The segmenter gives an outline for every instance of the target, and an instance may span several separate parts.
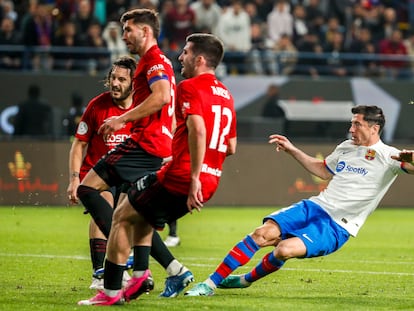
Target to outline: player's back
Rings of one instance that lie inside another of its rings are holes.
[[[168,166],[168,170],[165,175],[168,186],[174,187],[176,191],[184,194],[188,193],[188,187],[190,180],[190,175],[191,167],[188,140],[188,131],[186,125],[186,121],[189,115],[197,115],[202,116],[206,127],[206,150],[201,172],[200,179],[203,184],[203,194],[207,200],[213,194],[216,189],[221,176],[222,166],[227,154],[227,150],[230,138],[236,137],[236,119],[233,99],[226,87],[211,74],[203,74],[196,77],[182,81],[177,88],[177,106],[176,111],[177,127],[173,141],[173,160]],[[160,174],[161,178],[164,178],[164,174]]]

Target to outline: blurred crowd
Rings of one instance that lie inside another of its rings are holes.
[[[414,28],[414,0],[207,0],[58,0],[54,1],[40,0],[13,1],[0,0],[0,68],[11,70],[87,70],[91,73],[107,69],[113,59],[129,53],[122,39],[122,29],[118,21],[122,13],[132,8],[144,7],[156,9],[159,13],[162,29],[159,41],[163,50],[175,60],[188,34],[195,32],[212,32],[223,40],[226,50],[224,62],[228,74],[308,75],[315,77],[326,75],[342,77],[355,75],[376,77],[413,78]]]

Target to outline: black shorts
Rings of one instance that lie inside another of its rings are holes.
[[[137,143],[129,138],[110,151],[96,163],[93,169],[110,187],[114,186],[118,187],[126,184],[128,185],[142,177],[156,171],[161,167],[163,159],[152,155],[148,153]]]
[[[155,229],[160,230],[164,229],[166,223],[170,223],[174,220],[178,219],[188,213],[187,204],[187,195],[178,195],[168,192],[158,181],[155,174],[151,174],[142,178],[129,189],[128,194],[129,201],[136,211],[148,221]]]

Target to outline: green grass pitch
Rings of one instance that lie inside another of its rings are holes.
[[[232,310],[236,311],[253,310],[336,310],[414,310],[414,209],[380,208],[369,218],[356,239],[352,238],[340,251],[325,257],[300,260],[289,260],[281,270],[257,282],[247,289],[217,290],[215,297],[179,297],[171,299],[158,298],[164,284],[165,273],[155,261],[150,262],[156,286],[152,293],[116,309],[135,310]],[[88,289],[91,279],[91,267],[89,259],[88,234],[89,216],[82,215],[82,207],[31,208],[21,207],[0,207],[0,310],[79,310],[98,307],[77,306],[76,301],[90,297],[95,293]],[[192,270],[198,282],[203,281],[214,269],[231,247],[261,223],[261,218],[276,208],[229,208],[207,207],[201,212],[186,216],[178,222],[178,230],[182,241],[181,246],[171,249],[175,256]],[[245,272],[252,268],[270,248],[259,252],[247,266],[239,268],[238,272]],[[161,232],[162,236],[166,236],[167,232]]]

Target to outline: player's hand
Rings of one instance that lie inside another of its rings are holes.
[[[285,136],[276,134],[273,134],[269,136],[269,141],[267,141],[271,144],[275,144],[276,151],[278,152],[282,150],[288,152],[294,148],[293,144],[288,140]]]
[[[79,179],[77,178],[71,181],[68,186],[67,191],[68,198],[71,205],[74,205],[79,203],[79,200],[77,196],[77,189],[80,183]]]
[[[125,122],[121,117],[117,116],[112,116],[104,121],[104,122],[100,127],[98,130],[98,134],[100,134],[107,138],[113,133],[125,127]]]
[[[398,155],[392,156],[390,157],[393,159],[398,161],[403,162],[413,163],[414,161],[413,157],[414,153],[414,151],[412,150],[407,150],[403,149]]]
[[[192,180],[187,201],[187,207],[189,211],[190,215],[191,214],[193,209],[197,209],[195,210],[200,211],[203,206],[203,197],[201,189],[201,183],[199,179],[195,179],[197,180]]]

